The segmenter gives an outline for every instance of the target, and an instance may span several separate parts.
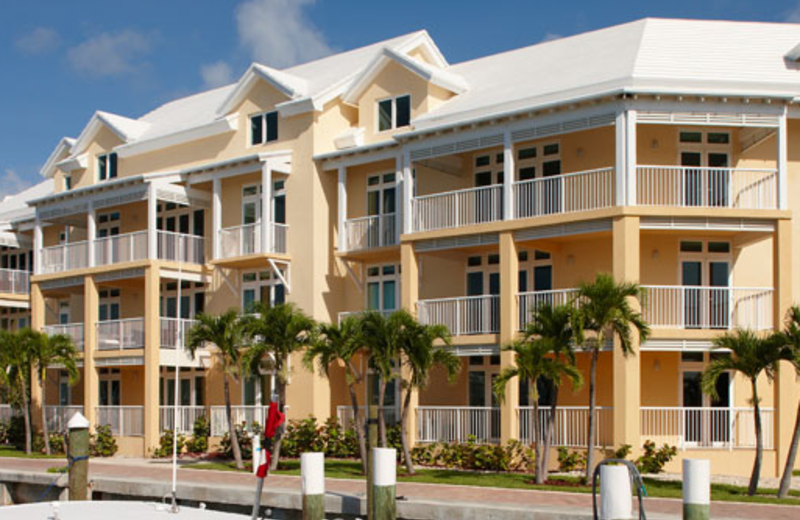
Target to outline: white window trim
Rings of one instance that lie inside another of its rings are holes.
[[[401,281],[400,272],[400,264],[390,263],[384,263],[380,264],[374,264],[366,266],[364,272],[368,273],[371,268],[378,268],[378,275],[367,275],[365,281],[364,303],[364,308],[369,311],[369,293],[368,288],[370,283],[378,283],[379,289],[379,305],[380,309],[372,309],[381,312],[398,310],[400,307],[400,285]],[[388,281],[395,281],[395,300],[393,309],[385,309],[383,304],[384,302],[384,283]],[[393,274],[384,274],[383,271],[385,266],[393,266],[395,270]]]
[[[280,134],[279,136],[280,129],[278,127],[278,138],[267,142],[267,118],[266,116],[273,113],[277,115],[279,121],[280,117],[277,110],[271,110],[267,111],[253,113],[249,115],[247,120],[248,124],[247,141],[248,148],[263,146],[272,143],[279,141]],[[256,117],[262,117],[261,139],[261,143],[253,143],[252,119]]]
[[[119,174],[118,167],[119,169],[119,158],[117,155],[117,169],[115,177],[110,177],[111,169],[111,161],[110,159],[112,155],[116,155],[116,152],[109,152],[105,153],[97,154],[95,158],[95,163],[98,167],[97,176],[97,182],[106,182],[110,180],[118,178]],[[105,168],[105,178],[101,178],[99,167],[99,162],[102,157],[106,157]]]
[[[706,268],[709,262],[714,261],[727,262],[728,266],[728,288],[734,287],[734,277],[733,244],[730,240],[724,239],[713,239],[693,237],[680,237],[677,244],[678,248],[677,274],[676,275],[677,285],[682,286],[682,265],[683,261],[700,261],[703,265],[701,275],[704,287],[708,285],[708,273]],[[708,242],[725,242],[729,244],[729,253],[712,253],[708,252]],[[681,251],[681,242],[702,242],[702,252],[685,252]]]
[[[681,165],[681,157],[684,152],[700,153],[701,157],[701,167],[708,167],[708,153],[725,153],[728,157],[728,168],[733,168],[732,161],[733,156],[732,151],[732,143],[733,135],[731,131],[726,129],[710,129],[691,127],[679,127],[676,134],[677,150],[676,164]],[[707,143],[707,135],[710,133],[728,134],[729,138],[727,144]],[[701,142],[697,143],[685,143],[680,140],[680,136],[682,132],[701,133]]]
[[[383,172],[385,173],[373,174],[367,175],[366,183],[367,187],[365,195],[365,208],[367,212],[369,209],[369,197],[371,192],[380,192],[379,199],[380,210],[378,214],[372,216],[380,216],[388,214],[383,211],[383,191],[394,188],[396,190],[398,186],[396,174],[395,172]],[[395,175],[394,181],[385,181],[385,176],[391,174]],[[369,181],[374,178],[378,178],[379,182],[371,186]],[[390,214],[396,214],[397,209],[395,206],[395,213]]]
[[[375,106],[374,127],[377,135],[393,131],[399,128],[406,128],[397,126],[397,98],[409,97],[409,123],[411,119],[411,93],[404,93],[393,96],[376,99]],[[380,128],[380,104],[385,101],[391,101],[392,113],[391,127],[382,131]]]
[[[502,148],[497,151],[486,151],[476,152],[472,157],[472,161],[473,173],[472,177],[473,185],[475,185],[476,177],[478,173],[490,172],[492,181],[490,185],[501,185],[500,176],[504,174],[504,163],[497,160],[499,155],[503,155]],[[487,156],[488,156],[490,161],[488,165],[484,166],[477,166],[477,158]]]
[[[263,269],[261,270],[249,270],[241,272],[241,308],[246,311],[244,308],[245,303],[244,298],[244,294],[246,290],[255,290],[256,296],[260,297],[261,292],[260,288],[264,286],[270,286],[270,305],[275,306],[275,294],[274,287],[278,285],[283,285],[282,281],[272,269]],[[244,281],[244,276],[249,274],[256,274],[256,281]],[[265,280],[261,280],[260,273],[267,271],[271,272],[269,279]],[[286,270],[282,270],[282,274],[286,277]],[[254,299],[254,302],[261,302],[261,299]]]
[[[550,141],[546,141],[531,143],[527,145],[517,144],[514,149],[515,165],[515,182],[520,181],[520,171],[523,169],[533,167],[535,168],[535,179],[539,179],[544,177],[544,164],[547,163],[557,161],[561,162],[561,175],[563,175],[562,144],[560,140],[554,140]],[[536,148],[536,157],[531,158],[521,159],[518,156],[519,151],[525,149],[531,148]],[[544,148],[553,145],[558,145],[558,154],[544,155]]]
[[[499,273],[500,269],[500,263],[494,264],[489,264],[489,256],[491,255],[500,254],[492,252],[493,253],[484,253],[472,255],[468,255],[465,261],[464,290],[464,294],[466,295],[468,291],[468,274],[479,272],[483,274],[483,295],[488,296],[492,294],[489,292],[490,284],[490,275]],[[479,256],[481,257],[481,266],[468,266],[468,258]]]

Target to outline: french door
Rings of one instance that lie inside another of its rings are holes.
[[[722,152],[684,151],[680,154],[681,166],[685,167],[684,174],[684,197],[685,205],[692,206],[726,207],[728,203],[729,193],[729,154]]]
[[[686,328],[700,328],[727,329],[730,324],[730,266],[728,261],[699,259],[683,259],[681,263],[681,285],[685,287],[684,292],[684,323]]]
[[[684,442],[690,446],[706,446],[711,447],[725,445],[731,441],[731,412],[730,408],[731,396],[730,387],[731,381],[729,373],[723,373],[719,378],[716,385],[717,397],[713,399],[702,392],[701,384],[702,374],[702,365],[696,367],[692,366],[686,367],[681,371],[681,380],[683,415]]]

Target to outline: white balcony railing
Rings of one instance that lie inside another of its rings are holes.
[[[204,406],[179,406],[177,415],[178,419],[178,432],[184,434],[192,434],[194,425],[198,418],[205,415],[206,410]],[[175,408],[172,406],[160,406],[160,427],[161,431],[174,431]]]
[[[514,183],[515,218],[520,219],[555,214],[577,212],[610,207],[614,205],[614,168],[599,169],[522,181]]]
[[[272,238],[269,247],[264,248],[262,242],[261,223],[255,223],[227,228],[220,230],[220,258],[232,258],[259,253],[274,253],[285,254],[287,250],[287,237],[288,228],[287,224],[272,223]]]
[[[45,274],[61,272],[74,269],[86,268],[88,265],[88,241],[81,241],[72,243],[42,248],[41,261],[41,272]]]
[[[526,292],[517,294],[518,316],[518,329],[521,330],[525,328],[532,319],[532,313],[541,306],[547,304],[554,306],[563,305],[572,302],[576,297],[578,293],[577,289],[572,288],[566,289]]]
[[[144,318],[132,318],[130,319],[103,321],[96,324],[97,328],[97,338],[99,350],[110,350],[133,349],[144,348]]]
[[[338,315],[338,322],[341,324],[346,318],[354,316],[358,316],[365,313],[372,312],[376,312],[388,318],[392,314],[398,310],[393,309],[391,310],[370,310],[352,311],[340,312]]]
[[[464,442],[472,438],[478,443],[497,443],[500,438],[500,409],[492,407],[433,407],[421,406],[416,408],[417,420],[417,441],[422,442]]]
[[[249,406],[240,405],[236,406],[232,406],[232,418],[234,425],[238,425],[245,424],[250,429],[255,422],[263,428],[268,412],[268,406]],[[212,406],[210,410],[211,412],[211,436],[217,437],[221,437],[229,432],[228,424],[226,416],[225,406]]]
[[[640,436],[642,441],[651,440],[658,445],[667,444],[683,449],[731,449],[756,447],[755,424],[755,415],[752,408],[691,407],[640,407]],[[773,449],[774,421],[774,408],[761,408],[761,416],[764,448]]]
[[[588,442],[588,428],[589,406],[561,406],[556,409],[556,414],[552,446],[577,447],[585,447]],[[613,407],[596,407],[595,419],[595,447],[607,447],[613,445]],[[534,441],[534,410],[532,406],[518,407],[519,429],[519,439],[528,445]],[[548,426],[550,418],[550,407],[540,406],[539,412],[541,431],[544,432]]]
[[[186,263],[201,264],[205,263],[205,239],[200,236],[158,230],[157,235],[157,259]]]
[[[94,239],[95,257],[95,265],[99,266],[136,261],[147,259],[148,255],[148,233],[146,230]]]
[[[191,319],[184,319],[165,317],[160,317],[160,326],[161,348],[174,349],[180,344],[180,339],[183,338],[183,346],[185,345],[188,332],[197,322]]]
[[[0,423],[6,424],[10,421],[12,417],[16,416],[19,412],[13,408],[8,404],[0,404]]]
[[[49,335],[65,335],[71,338],[74,344],[79,351],[83,351],[84,347],[84,323],[73,323],[71,324],[65,324],[49,325],[43,326],[42,331]]]
[[[49,433],[50,432],[65,432],[69,421],[75,413],[83,413],[83,406],[81,405],[51,406],[49,405],[45,407],[45,414]]]
[[[417,305],[419,321],[424,324],[441,324],[446,326],[453,336],[498,333],[500,328],[500,301],[498,295],[483,295],[474,296],[438,299],[420,300]]]
[[[768,330],[773,328],[773,288],[686,286],[643,286],[645,293],[643,303],[644,319],[654,328],[701,329],[720,329],[747,328],[757,330]]]
[[[339,405],[337,408],[337,419],[344,429],[353,429],[355,425],[353,410],[352,406],[347,406]],[[385,421],[388,426],[393,426],[399,423],[400,419],[400,411],[398,407],[392,406],[383,407]],[[366,415],[368,412],[365,406],[359,406],[359,414],[361,417],[362,421],[366,421]]]
[[[418,232],[458,227],[502,220],[503,215],[502,185],[474,188],[422,196],[413,198],[411,202],[412,219],[414,232]]]
[[[15,294],[29,294],[30,276],[30,272],[24,270],[6,269],[0,269],[0,293]]]
[[[778,198],[777,170],[765,169],[743,169],[710,167],[646,166],[637,166],[637,205],[690,207],[753,209],[776,209]]]
[[[143,406],[98,406],[96,409],[96,420],[98,425],[106,425],[110,426],[112,434],[116,436],[143,436]]]
[[[358,251],[390,246],[398,244],[397,219],[395,214],[380,215],[346,220],[344,232],[346,236],[345,245],[346,251]]]

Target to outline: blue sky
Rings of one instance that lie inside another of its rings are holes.
[[[393,2],[369,0],[136,0],[132,1],[88,0],[3,0],[0,10],[0,197],[39,181],[39,169],[62,136],[77,136],[94,111],[99,109],[135,118],[169,100],[235,80],[253,60],[279,68],[423,28],[429,31],[451,63],[649,16],[668,17],[800,22],[800,1],[704,0],[673,0],[656,9],[643,1],[581,2],[412,0]]]

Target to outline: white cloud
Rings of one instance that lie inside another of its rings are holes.
[[[30,32],[21,36],[15,40],[15,45],[17,49],[27,54],[44,54],[54,50],[60,45],[60,36],[54,29],[47,27],[37,27]]]
[[[124,75],[141,69],[144,63],[139,60],[152,50],[151,37],[142,33],[129,29],[114,33],[101,33],[68,50],[67,57],[69,64],[77,71],[97,78]]]
[[[223,61],[217,61],[219,62],[202,65],[200,73],[206,88],[216,88],[232,83],[232,71],[230,66]]]
[[[0,176],[0,201],[11,195],[15,195],[32,185],[32,182],[23,179],[14,169],[6,168],[2,176]]]
[[[328,55],[332,50],[321,31],[303,15],[303,9],[314,4],[316,0],[248,0],[237,7],[236,16],[240,43],[251,51],[254,60],[275,68],[282,68]]]
[[[540,43],[542,43],[557,40],[563,38],[563,35],[555,33],[549,33],[549,32],[545,34]]]

